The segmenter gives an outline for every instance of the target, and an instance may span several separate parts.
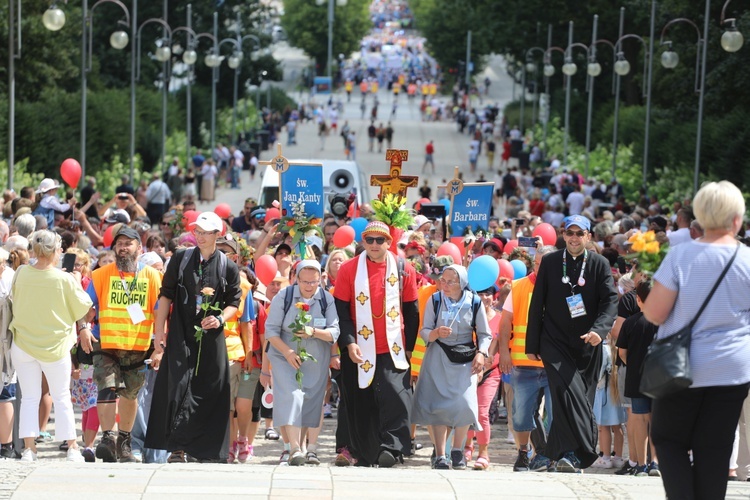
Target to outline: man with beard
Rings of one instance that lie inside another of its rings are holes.
[[[154,337],[155,347],[151,365],[156,369],[163,365],[157,376],[145,443],[146,447],[171,451],[169,463],[206,462],[226,461],[228,454],[228,418],[230,407],[230,389],[228,356],[224,330],[227,321],[235,321],[241,295],[239,271],[236,265],[217,249],[217,240],[224,227],[223,221],[214,212],[202,212],[191,226],[198,246],[178,251],[170,260],[165,273],[159,299]],[[171,307],[168,335],[164,328]]]
[[[96,317],[91,331],[100,344],[94,344],[94,379],[98,388],[97,411],[103,435],[96,449],[96,457],[106,462],[135,462],[131,449],[131,432],[137,412],[137,395],[146,378],[142,368],[150,353],[154,321],[154,313],[161,284],[161,274],[154,269],[137,263],[141,252],[141,242],[138,231],[125,226],[116,233],[112,244],[117,260],[94,271],[87,292],[92,299]],[[78,325],[81,336],[89,335],[87,325]],[[113,431],[119,406],[118,434]]]

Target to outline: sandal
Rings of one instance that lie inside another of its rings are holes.
[[[475,470],[487,470],[490,466],[488,458],[480,456],[477,459],[474,463],[473,468]]]
[[[305,459],[305,463],[311,465],[320,465],[320,461],[315,452],[308,451],[306,454]]]
[[[274,428],[267,428],[265,432],[265,439],[268,440],[279,440],[280,436],[277,431],[276,432]]]

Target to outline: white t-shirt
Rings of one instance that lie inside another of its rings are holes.
[[[583,209],[585,197],[581,192],[574,191],[569,194],[566,201],[569,206],[569,211],[570,215],[580,215]]]
[[[506,311],[512,315],[513,313],[513,304],[512,293],[512,289],[511,289],[504,303],[502,308],[504,313]]]
[[[240,168],[243,166],[244,156],[242,152],[238,149],[236,149],[233,154],[235,165],[239,166]]]
[[[670,247],[673,247],[682,243],[692,241],[689,228],[681,228],[667,234],[670,243]]]
[[[550,165],[550,169],[554,171],[558,169],[561,165],[561,162],[557,159],[553,159],[555,160],[552,160]]]

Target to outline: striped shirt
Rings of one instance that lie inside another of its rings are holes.
[[[750,248],[743,245],[739,250],[737,257],[693,328],[690,356],[693,373],[693,388],[736,385],[750,382]],[[657,333],[657,338],[664,338],[679,331],[691,321],[735,251],[735,245],[710,244],[692,241],[671,248],[661,266],[655,274],[654,279],[667,288],[678,292],[674,306],[669,316]]]

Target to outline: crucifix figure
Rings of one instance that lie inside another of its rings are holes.
[[[379,196],[381,200],[388,194],[395,194],[399,196],[406,197],[408,187],[417,187],[418,183],[418,176],[401,176],[402,163],[408,160],[408,150],[402,150],[388,149],[386,153],[386,160],[390,162],[390,171],[389,175],[371,175],[371,186],[380,186],[381,190]]]

